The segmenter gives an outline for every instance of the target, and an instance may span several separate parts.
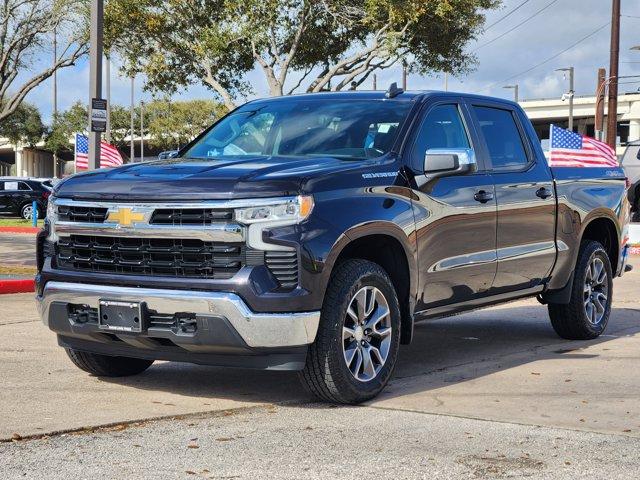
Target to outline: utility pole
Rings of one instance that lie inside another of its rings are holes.
[[[375,73],[373,75],[373,89],[374,91],[377,90],[377,77]]]
[[[141,99],[140,106],[140,161],[143,162],[144,160],[144,103]]]
[[[605,98],[604,86],[606,81],[606,70],[603,68],[599,68],[598,73],[596,95],[595,127],[596,139],[602,141],[603,139],[603,129]]]
[[[403,59],[402,62],[402,87],[405,92],[407,89],[407,63],[405,59]]]
[[[609,73],[611,80],[609,87],[608,102],[607,129],[607,144],[614,149],[616,148],[617,132],[617,111],[618,79],[619,49],[620,22],[620,0],[612,0],[611,42],[610,45],[610,62]]]
[[[514,84],[512,85],[506,85],[502,88],[509,89],[513,89],[514,93],[514,100],[517,104],[519,100],[519,86],[518,84]]]
[[[135,161],[134,137],[135,127],[135,114],[134,91],[134,82],[135,78],[132,74],[131,79],[130,104],[130,161],[133,162]]]
[[[448,90],[448,78],[449,74],[446,70],[444,73],[444,91],[447,92]]]
[[[54,29],[53,34],[53,65],[54,69],[52,78],[53,84],[52,98],[53,110],[53,127],[57,122],[58,109],[57,104],[57,70],[55,66],[57,62],[57,31],[58,30]],[[57,154],[55,151],[53,154],[53,177],[58,177],[58,159]]]
[[[106,130],[105,137],[107,143],[111,144],[111,91],[110,70],[110,66],[111,62],[109,53],[107,54],[105,67],[106,85],[107,112],[106,126]]]
[[[573,132],[573,114],[574,92],[574,68],[572,65],[571,67],[563,68],[556,69],[556,71],[567,72],[569,73],[569,93],[568,91],[569,99],[569,111],[568,130]],[[563,99],[564,101],[564,94]]]
[[[103,45],[103,17],[104,7],[103,0],[91,0],[90,21],[90,93],[89,100],[90,112],[92,109],[92,99],[100,99],[102,96],[102,67]],[[88,163],[88,170],[100,169],[100,140],[101,136],[100,132],[92,132],[90,127],[89,136]]]

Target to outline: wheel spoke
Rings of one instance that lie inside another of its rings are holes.
[[[358,347],[356,342],[352,342],[349,346],[349,347],[344,350],[344,353],[345,361],[349,369],[353,362],[354,358],[359,351]]]
[[[594,303],[598,313],[600,315],[604,313],[607,301],[607,297],[603,293],[599,293],[595,295],[594,299]]]
[[[363,322],[365,320],[366,314],[365,314],[367,306],[367,289],[363,288],[357,293],[355,298],[357,305],[357,318],[359,322]]]
[[[349,368],[353,374],[356,378],[359,378],[360,374],[360,370],[363,362],[363,353],[361,349],[356,347],[355,357],[356,356],[355,362],[355,366],[356,367],[352,368],[350,363]]]
[[[343,341],[348,339],[352,339],[355,335],[355,330],[344,326],[343,329]]]
[[[377,364],[381,366],[384,362],[384,360],[380,351],[376,346],[370,345],[369,348],[369,352],[372,357],[375,357]]]
[[[366,322],[365,327],[374,331],[376,330],[376,326],[390,314],[389,309],[385,306],[379,304],[377,308],[373,311],[371,315]]]
[[[392,330],[389,326],[385,328],[373,330],[373,334],[382,339],[384,339],[388,337],[392,334]]]
[[[366,348],[363,348],[361,353],[363,358],[363,371],[362,373],[365,378],[368,379],[375,377],[376,373],[371,356],[371,348],[370,347]]]

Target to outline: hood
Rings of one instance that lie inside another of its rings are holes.
[[[303,193],[304,184],[312,178],[345,170],[361,168],[362,162],[340,160],[332,157],[310,158],[298,158],[266,156],[242,157],[206,160],[176,158],[128,165],[113,169],[103,169],[72,176],[56,185],[55,195],[63,198],[111,200],[115,199],[146,200],[230,199],[239,198],[288,196]]]

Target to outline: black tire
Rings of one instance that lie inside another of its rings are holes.
[[[608,323],[611,309],[613,288],[613,278],[611,265],[607,253],[599,242],[588,240],[581,244],[575,269],[570,301],[568,304],[548,304],[548,310],[553,328],[560,337],[571,340],[587,340],[596,338],[604,332]],[[585,292],[588,270],[594,259],[598,259],[603,263],[606,274],[606,279],[603,283],[607,289],[607,297],[602,318],[596,324],[589,320],[585,304],[585,298],[589,293]]]
[[[134,358],[110,356],[79,351],[72,349],[66,349],[67,354],[71,360],[78,368],[96,376],[111,377],[119,377],[130,376],[142,373],[153,364],[153,360],[149,360]]]
[[[355,404],[371,399],[380,393],[389,381],[395,366],[399,350],[401,317],[396,291],[386,271],[373,262],[362,260],[348,260],[341,264],[332,275],[324,300],[319,327],[315,341],[309,348],[305,367],[299,374],[302,382],[312,394],[322,400],[334,403]],[[359,291],[366,287],[372,287],[382,293],[389,308],[389,314],[385,319],[391,329],[390,341],[385,362],[378,365],[379,371],[374,377],[366,381],[358,380],[347,365],[345,358],[343,332],[347,311],[352,300]]]

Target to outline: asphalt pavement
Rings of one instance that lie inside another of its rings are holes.
[[[97,379],[74,368],[51,334],[38,320],[31,294],[0,296],[0,363],[2,367],[0,411],[0,473],[6,478],[497,478],[528,476],[534,478],[636,478],[640,467],[640,305],[638,290],[640,273],[633,272],[615,281],[614,307],[607,333],[593,342],[572,342],[559,339],[550,327],[545,308],[532,299],[417,325],[415,343],[401,349],[399,364],[391,384],[379,398],[362,407],[336,407],[315,403],[301,388],[294,373],[235,370],[162,362],[155,363],[145,374],[125,379]]]

